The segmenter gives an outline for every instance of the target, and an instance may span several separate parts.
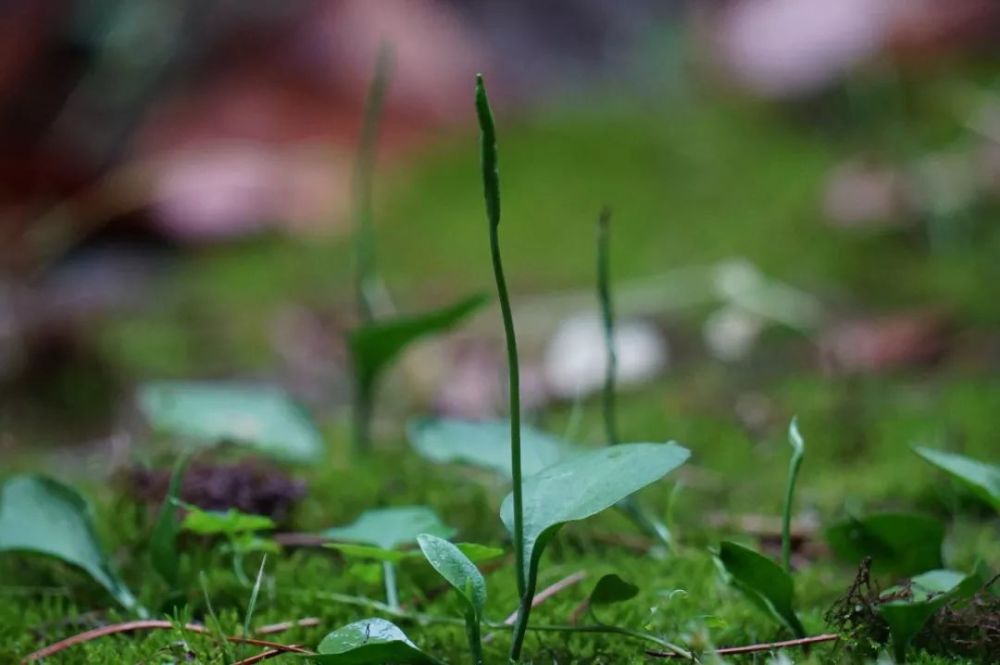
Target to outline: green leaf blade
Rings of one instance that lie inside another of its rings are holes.
[[[944,525],[937,520],[924,515],[904,513],[881,513],[858,519],[853,518],[827,529],[826,538],[834,553],[841,559],[852,564],[857,564],[867,556],[872,556],[872,570],[881,573],[889,573],[905,577],[942,567],[941,553],[944,537]]]
[[[178,460],[172,472],[167,493],[161,506],[158,517],[150,536],[150,555],[151,565],[171,588],[176,588],[179,581],[179,554],[177,548],[177,536],[180,530],[176,514],[175,500],[179,498],[181,487],[189,456],[185,455]]]
[[[720,545],[718,557],[736,587],[752,602],[790,630],[797,637],[805,637],[805,630],[794,610],[794,584],[790,575],[776,563],[770,559],[745,546],[729,541],[723,541]]]
[[[421,338],[450,329],[487,302],[485,296],[478,294],[441,308],[425,313],[379,320],[363,325],[352,332],[348,341],[350,352],[354,362],[357,380],[363,391],[370,392],[378,377],[387,365],[409,345]]]
[[[1000,512],[1000,467],[961,455],[923,447],[915,447],[915,452],[926,461],[944,471],[958,480],[979,498]]]
[[[524,499],[525,575],[533,579],[543,549],[555,531],[565,523],[585,519],[610,507],[646,486],[658,480],[685,462],[690,454],[688,450],[672,442],[667,444],[639,443],[621,444],[588,452],[549,467],[523,480]],[[501,507],[501,518],[509,531],[513,531],[513,494],[508,494]]]
[[[911,583],[913,598],[887,602],[879,605],[879,613],[889,625],[894,656],[897,663],[905,662],[907,648],[918,633],[930,618],[947,603],[957,599],[971,597],[979,587],[982,582],[977,574],[967,576],[950,570],[933,570],[912,578]]]
[[[402,630],[390,622],[379,618],[373,618],[355,622],[329,633],[320,643],[317,648],[317,654],[308,657],[311,661],[325,665],[383,665],[387,663],[394,663],[400,665],[440,665],[439,661],[420,650],[405,634]]]
[[[630,600],[639,594],[639,587],[626,581],[616,574],[607,574],[600,578],[589,596],[589,605],[594,606],[604,606]]]
[[[465,556],[457,546],[439,537],[429,534],[420,534],[417,539],[419,547],[430,564],[466,601],[477,617],[481,617],[487,599],[486,583],[478,568]]]
[[[403,545],[415,543],[419,534],[428,533],[445,539],[454,535],[455,530],[442,522],[438,515],[427,506],[402,506],[365,511],[355,522],[341,527],[334,527],[323,531],[322,535],[340,541],[376,546],[386,550],[394,550]]]
[[[203,382],[164,382],[143,385],[138,397],[139,407],[153,430],[159,433],[210,446],[226,443],[241,445],[279,460],[299,463],[314,462],[323,456],[325,446],[321,436],[309,418],[282,390],[266,387],[254,387]]]
[[[423,457],[438,464],[459,463],[490,470],[509,479],[512,475],[510,448],[510,420],[472,421],[446,418],[438,419],[425,418],[413,421],[407,427],[408,438],[415,450]],[[521,425],[522,473],[526,476],[536,473],[549,466],[579,454],[580,450],[571,444],[527,425]]]
[[[96,536],[89,507],[83,497],[70,487],[46,477],[34,475],[23,475],[10,478],[0,488],[0,552],[25,552],[45,555],[61,560],[86,572],[103,587],[126,609],[141,614],[145,613],[131,592],[114,571]]]
[[[226,511],[212,511],[190,506],[181,525],[182,529],[202,536],[223,535],[232,536],[274,529],[276,525],[272,519],[266,516],[243,513],[231,508]]]

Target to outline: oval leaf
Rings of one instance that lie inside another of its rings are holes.
[[[794,585],[791,576],[780,566],[770,559],[745,546],[729,541],[723,541],[720,545],[718,558],[731,578],[732,583],[752,602],[790,630],[798,637],[805,637],[805,630],[793,609],[794,597]]]
[[[349,338],[349,349],[354,362],[358,381],[364,390],[370,390],[383,368],[389,363],[407,346],[421,337],[447,330],[487,302],[482,294],[470,297],[448,306],[423,314],[379,320],[365,325],[353,331]]]
[[[930,618],[947,603],[955,599],[971,597],[981,585],[981,579],[975,574],[967,576],[950,570],[934,570],[912,578],[911,583],[912,598],[887,602],[879,605],[879,612],[889,626],[895,659],[899,664],[905,661],[906,650],[913,639]]]
[[[360,621],[347,625],[328,634],[317,647],[317,654],[308,657],[316,663],[333,665],[383,665],[387,663],[393,663],[401,665],[439,665],[439,661],[421,651],[399,628],[390,622],[379,618],[373,618]]]
[[[856,564],[871,555],[873,570],[882,573],[890,573],[900,576],[909,576],[942,567],[941,552],[944,535],[944,527],[937,519],[917,514],[895,513],[883,513],[860,519],[853,518],[829,528],[825,533],[831,548],[838,557],[852,564]]]
[[[556,464],[523,480],[523,516],[526,578],[533,579],[542,552],[548,541],[563,523],[584,519],[604,510],[659,479],[685,462],[690,454],[688,450],[672,442],[667,444],[631,443],[594,450]],[[508,494],[501,507],[501,518],[508,530],[513,533],[513,494]]]
[[[415,555],[413,552],[390,549],[385,549],[377,546],[351,543],[326,543],[324,547],[338,551],[346,557],[379,561],[391,563],[398,563]]]
[[[409,441],[421,456],[436,463],[461,463],[490,470],[511,479],[510,424],[509,420],[470,421],[454,419],[421,419],[410,423],[407,429]],[[521,430],[522,471],[523,475],[532,475],[551,465],[579,454],[579,450],[569,443],[523,424]]]
[[[12,477],[0,487],[0,551],[15,551],[36,553],[54,557],[83,570],[106,589],[124,608],[144,613],[135,598],[113,570],[95,534],[89,508],[83,498],[73,489],[54,480],[39,476],[26,475]]]
[[[461,594],[477,617],[481,617],[486,600],[486,586],[484,578],[478,569],[454,544],[431,534],[420,534],[417,539],[420,548],[430,565]]]
[[[1000,512],[1000,467],[973,459],[965,456],[921,447],[916,447],[915,452],[927,461],[960,481],[974,494]]]
[[[402,545],[416,542],[417,536],[423,532],[445,538],[453,536],[456,530],[444,524],[431,508],[424,506],[403,506],[365,511],[354,523],[344,526],[327,529],[321,533],[335,540],[372,545],[388,550],[395,549]]]
[[[589,597],[589,604],[593,606],[603,606],[626,601],[635,597],[640,592],[638,587],[624,580],[616,574],[608,574],[599,579]]]
[[[193,506],[185,505],[188,511],[181,525],[182,529],[201,535],[234,535],[274,529],[275,525],[274,521],[269,517],[244,513],[232,508],[225,511],[211,511],[203,510]]]
[[[171,382],[150,384],[143,387],[139,395],[139,406],[154,431],[210,445],[226,442],[242,445],[276,458],[293,462],[306,462],[318,460],[324,452],[323,440],[309,418],[284,392],[273,388],[204,383]]]

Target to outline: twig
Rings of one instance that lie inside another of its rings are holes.
[[[272,648],[260,653],[233,663],[232,665],[251,665],[280,655],[289,651],[286,649],[282,649]],[[297,647],[297,645],[290,645],[290,647]]]
[[[293,621],[288,621],[262,626],[253,631],[256,635],[268,635],[275,634],[298,627],[314,627],[320,625],[320,619],[316,617],[309,617]]]
[[[785,648],[792,648],[833,641],[840,639],[839,634],[822,634],[822,635],[783,641],[717,649],[713,653],[717,655],[736,655],[768,651]],[[679,657],[677,653],[647,650],[645,655],[661,658],[672,658]]]
[[[101,627],[77,634],[47,646],[32,653],[23,658],[21,662],[26,663],[46,658],[67,648],[110,635],[141,630],[174,629],[178,628],[192,632],[204,634],[209,632],[203,625],[190,623],[181,625],[165,620],[138,620]],[[230,636],[225,639],[231,642],[249,644],[289,652],[303,654],[312,654],[312,652],[300,647],[290,646],[268,641],[236,636]]]
[[[548,599],[561,591],[582,581],[586,576],[586,571],[581,570],[560,580],[546,588],[534,596],[531,602],[531,608],[535,608]],[[505,625],[512,626],[516,622],[519,610],[516,610],[506,618],[504,622]]]

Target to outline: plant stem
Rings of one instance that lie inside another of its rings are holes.
[[[473,665],[484,665],[484,658],[482,648],[480,618],[475,611],[469,610],[466,614],[466,631],[472,657]]]
[[[609,236],[610,208],[604,207],[600,213],[598,222],[597,287],[603,320],[606,354],[606,365],[603,395],[603,413],[608,445],[615,445],[619,443],[616,418],[615,389],[615,380],[617,368],[617,357],[614,341],[614,316],[609,283],[610,279],[609,262]]]
[[[614,339],[615,321],[610,285],[610,262],[609,233],[611,210],[606,205],[600,212],[598,220],[597,251],[597,291],[600,304],[604,334],[606,357],[605,379],[603,389],[603,416],[607,442],[609,446],[617,445],[620,441],[617,425],[616,392],[617,356]],[[667,547],[671,547],[671,535],[665,525],[647,515],[633,495],[618,503],[618,508],[646,535],[657,540]]]
[[[372,412],[373,408],[372,390],[370,386],[365,384],[356,377],[354,390],[353,421],[353,436],[355,452],[363,453],[369,450]],[[358,368],[354,367],[354,373],[358,375]]]
[[[392,562],[383,561],[383,573],[387,602],[388,606],[398,611],[399,607],[398,593],[395,570]]]
[[[393,608],[384,603],[367,598],[325,591],[316,592],[312,591],[284,590],[278,592],[301,594],[316,598],[322,598],[339,603],[367,608],[397,619],[414,621],[423,624],[430,624],[460,626],[468,626],[467,620],[452,617],[409,611],[399,608]],[[617,634],[648,642],[673,652],[683,658],[692,658],[691,654],[683,648],[648,633],[604,624],[595,624],[582,626],[568,625],[533,625],[528,630],[536,632],[589,633]],[[493,621],[482,619],[480,624],[492,630],[517,630],[516,626],[512,626],[502,621]]]
[[[511,660],[516,662],[520,655],[520,646],[527,623],[531,601],[525,571],[520,426],[519,372],[517,347],[510,302],[500,254],[498,230],[501,215],[495,125],[482,75],[476,75],[476,109],[481,132],[481,163],[486,211],[489,229],[491,257],[504,326],[508,360],[511,445],[511,463],[513,486],[513,532],[517,584],[521,600],[522,611],[518,621],[511,653]]]
[[[354,235],[357,303],[361,320],[366,323],[374,320],[376,292],[378,291],[373,223],[372,188],[374,166],[384,99],[392,63],[392,51],[384,42],[378,51],[373,78],[369,87],[364,110],[363,122],[353,180],[355,227]]]
[[[791,573],[791,517],[794,491],[797,477],[804,454],[804,443],[798,430],[797,418],[793,418],[789,427],[789,438],[793,451],[789,465],[789,476],[786,491],[782,523],[782,559],[785,571]]]

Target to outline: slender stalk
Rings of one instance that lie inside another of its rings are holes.
[[[606,365],[603,392],[603,413],[607,442],[609,446],[617,445],[620,441],[617,425],[616,389],[617,357],[614,340],[615,320],[610,285],[610,264],[609,233],[611,210],[606,206],[601,210],[598,220],[597,251],[597,291],[600,304],[604,334],[606,357]],[[668,547],[672,546],[671,534],[665,525],[649,516],[641,507],[633,495],[619,502],[617,506],[643,533]]]
[[[396,609],[400,607],[399,602],[395,568],[391,562],[385,561],[383,564],[383,571],[384,583],[386,594],[387,603],[389,607]]]
[[[455,617],[408,611],[401,608],[393,608],[386,604],[367,598],[333,592],[319,591],[283,590],[279,589],[279,593],[307,596],[311,598],[322,598],[338,603],[361,607],[398,619],[415,621],[421,624],[429,624],[459,626],[468,626],[467,621]],[[691,658],[691,654],[684,649],[652,634],[620,627],[602,624],[580,625],[532,625],[527,629],[534,632],[587,633],[616,634],[652,643],[671,651],[683,658]],[[483,619],[480,624],[492,630],[517,630],[516,626],[512,626],[502,621],[492,621]]]
[[[616,418],[615,389],[615,380],[617,369],[617,357],[614,341],[614,314],[610,291],[609,248],[609,236],[610,208],[604,207],[600,213],[598,224],[597,278],[598,282],[597,287],[601,308],[607,358],[603,394],[603,404],[604,420],[608,445],[615,445],[619,443]]]
[[[472,657],[473,665],[484,665],[484,657],[482,648],[482,644],[480,622],[480,618],[475,611],[469,610],[466,614],[466,631]]]
[[[384,98],[392,66],[392,53],[389,45],[383,44],[380,48],[377,56],[374,75],[368,90],[356,164],[353,176],[353,188],[355,223],[354,238],[357,303],[361,320],[366,323],[374,320],[376,295],[378,290],[373,222],[372,189],[373,176]]]
[[[518,356],[511,306],[500,254],[498,230],[501,216],[498,164],[495,125],[482,75],[477,75],[475,103],[481,134],[481,165],[492,262],[504,326],[508,360],[511,445],[511,463],[513,482],[513,531],[517,585],[521,600],[521,615],[518,621],[511,653],[511,661],[519,660],[521,643],[528,619],[531,599],[525,569],[521,453],[520,425],[519,375]]]
[[[380,48],[376,59],[375,70],[367,95],[357,157],[353,177],[355,227],[354,231],[355,285],[358,310],[362,324],[372,323],[376,315],[378,295],[383,291],[377,273],[373,222],[372,187],[373,177],[383,104],[392,64],[392,53],[388,45],[384,44]],[[356,451],[363,452],[369,448],[373,395],[371,387],[358,378],[359,372],[356,366],[355,377],[353,415],[353,436]]]
[[[798,429],[797,418],[793,418],[789,427],[789,438],[793,451],[789,464],[789,476],[786,491],[782,523],[782,559],[785,570],[791,573],[791,538],[790,533],[794,491],[797,477],[804,454],[804,442]]]

